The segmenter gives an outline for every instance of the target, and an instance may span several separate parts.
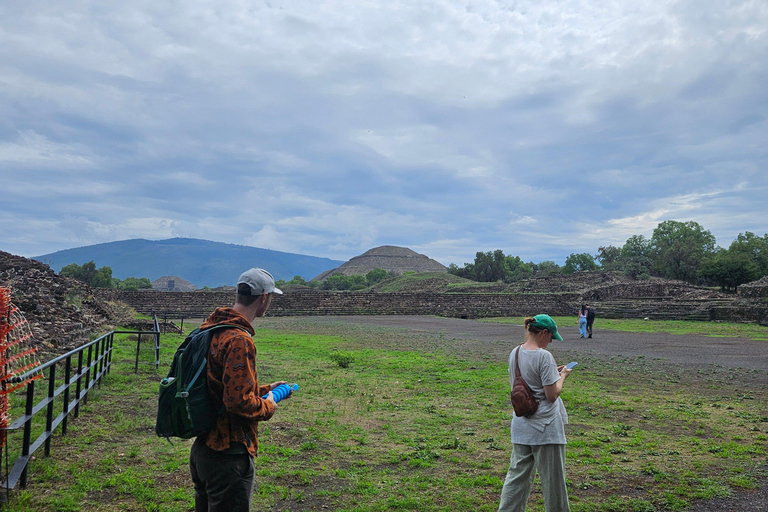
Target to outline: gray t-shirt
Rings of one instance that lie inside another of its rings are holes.
[[[519,364],[521,375],[532,390],[535,397],[540,400],[538,410],[530,417],[520,417],[513,413],[513,418],[511,426],[511,438],[513,443],[528,445],[566,444],[564,425],[568,423],[568,417],[562,400],[558,398],[554,403],[547,400],[545,395],[544,386],[556,383],[560,378],[556,363],[551,353],[543,349],[527,350],[521,347]],[[509,367],[510,385],[512,385],[515,375],[515,348],[509,356]]]

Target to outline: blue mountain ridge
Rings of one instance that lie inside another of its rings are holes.
[[[240,273],[252,267],[260,267],[266,269],[277,279],[289,280],[298,274],[308,281],[321,273],[338,267],[345,262],[324,258],[283,252],[253,247],[189,238],[174,238],[165,240],[132,239],[63,250],[32,258],[49,265],[57,273],[65,266],[72,263],[83,264],[93,260],[97,268],[105,266],[111,267],[115,278],[144,277],[154,280],[166,276],[179,276],[200,288],[204,286],[215,287],[226,285],[235,285]]]

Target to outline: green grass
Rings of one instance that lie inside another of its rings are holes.
[[[661,332],[673,334],[691,334],[716,337],[732,337],[759,340],[768,340],[768,327],[753,323],[721,322],[704,322],[676,320],[607,319],[597,318],[594,325],[595,330],[607,330],[627,332],[657,333]],[[487,318],[479,320],[483,322],[522,325],[525,317],[501,317],[497,318]],[[578,319],[574,316],[566,317],[553,317],[559,326],[578,326]]]
[[[511,417],[506,359],[443,336],[407,333],[402,330],[337,323],[321,325],[309,319],[272,319],[261,322],[255,338],[261,382],[285,380],[301,385],[294,397],[280,404],[274,417],[260,426],[260,454],[255,461],[258,488],[254,497],[254,510],[417,511],[496,510],[510,452],[509,425]],[[757,387],[747,388],[726,369],[693,376],[683,371],[673,375],[650,360],[621,361],[584,358],[582,371],[573,373],[562,395],[569,412],[567,464],[569,490],[573,511],[640,511],[684,510],[695,500],[728,495],[738,489],[752,488],[766,477],[766,441],[768,434],[768,390]],[[194,499],[188,470],[189,441],[175,440],[173,446],[153,435],[157,385],[182,337],[163,336],[163,367],[158,374],[148,365],[133,374],[134,341],[120,339],[112,372],[70,426],[68,436],[55,435],[50,459],[39,456],[31,463],[28,490],[13,492],[7,511],[117,511],[122,510],[189,511]],[[538,479],[527,510],[544,510]],[[345,369],[333,359],[339,353],[354,355]]]

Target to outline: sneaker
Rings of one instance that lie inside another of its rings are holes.
[[[589,335],[588,338],[592,338],[592,335]]]

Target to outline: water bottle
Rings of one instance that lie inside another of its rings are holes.
[[[273,389],[272,392],[274,400],[277,403],[287,397],[291,391],[297,391],[299,388],[298,384],[282,384]],[[266,399],[268,395],[264,395],[262,398]]]

